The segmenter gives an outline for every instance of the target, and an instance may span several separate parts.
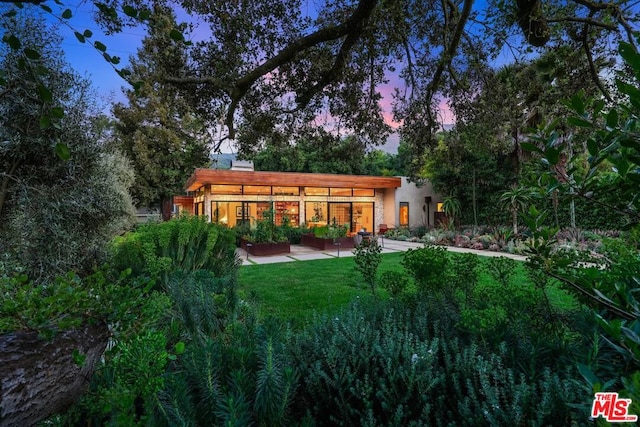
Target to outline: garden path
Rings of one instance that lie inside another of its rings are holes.
[[[309,247],[298,245],[291,245],[291,252],[287,254],[268,256],[257,256],[249,255],[248,257],[246,252],[240,248],[237,249],[237,254],[242,260],[244,265],[266,264],[324,259],[340,257],[354,257],[352,250],[342,250],[324,251]],[[415,249],[423,247],[423,243],[401,241],[386,239],[381,239],[381,243],[383,247],[382,253],[406,252],[409,249]],[[485,250],[474,250],[474,249],[445,246],[448,251],[459,253],[473,253],[480,256],[497,257],[501,256],[521,261],[527,260],[525,256],[501,252],[496,252]]]

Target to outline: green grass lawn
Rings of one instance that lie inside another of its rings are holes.
[[[314,313],[331,314],[338,312],[356,298],[367,300],[371,298],[371,292],[364,283],[361,275],[355,268],[355,263],[352,257],[260,265],[241,266],[239,276],[240,289],[244,296],[254,298],[258,301],[262,315],[272,315],[283,319],[290,320],[299,325],[312,318]],[[403,271],[400,261],[403,253],[383,254],[382,262],[378,270],[378,275],[385,271]],[[571,307],[574,303],[573,298],[555,285],[549,288],[549,295],[558,307]],[[529,284],[524,267],[520,267],[514,280],[518,283]],[[483,271],[480,278],[480,284],[492,284],[492,278]],[[388,298],[387,292],[378,288],[378,298]],[[487,260],[484,256],[480,260]]]

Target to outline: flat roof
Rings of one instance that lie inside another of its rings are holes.
[[[185,187],[187,191],[194,191],[204,185],[216,184],[221,185],[254,185],[277,186],[320,187],[365,188],[397,188],[401,186],[401,177],[388,177],[357,175],[346,175],[311,173],[281,172],[253,171],[209,169],[196,169],[187,182]]]

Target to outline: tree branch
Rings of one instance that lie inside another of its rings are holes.
[[[594,63],[592,53],[589,47],[588,36],[588,30],[590,25],[589,21],[591,20],[592,16],[595,12],[591,10],[589,17],[585,22],[583,27],[582,38],[582,45],[584,49],[588,62],[590,72],[595,83],[598,88],[604,97],[606,98],[608,102],[612,102],[612,99],[608,92],[602,83],[600,79]]]
[[[604,23],[590,18],[586,18],[563,16],[565,17],[551,18],[547,19],[547,22],[551,23],[570,22],[583,23],[603,28],[612,31],[616,31],[617,27],[613,25]]]

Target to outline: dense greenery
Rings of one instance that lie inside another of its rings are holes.
[[[148,35],[129,66],[130,79],[139,83],[136,87],[125,90],[127,104],[119,103],[113,106],[113,113],[116,119],[116,145],[132,162],[135,172],[135,181],[131,191],[137,206],[141,207],[159,206],[164,210],[163,200],[170,200],[176,194],[181,194],[186,181],[196,167],[208,167],[210,163],[209,155],[210,149],[204,124],[190,105],[185,95],[161,82],[161,76],[168,71],[177,73],[185,66],[186,54],[184,45],[174,44],[168,33],[177,26],[174,14],[169,8],[155,4]]]
[[[0,93],[0,269],[26,273],[32,281],[44,283],[73,270],[82,276],[88,274],[105,260],[106,246],[112,237],[133,224],[133,204],[128,190],[132,183],[133,175],[128,163],[118,152],[108,150],[100,141],[92,116],[98,110],[89,82],[70,69],[60,48],[61,38],[39,22],[40,16],[18,15],[1,19],[2,32],[20,35],[21,49],[3,45],[0,49],[0,68],[4,88]]]

